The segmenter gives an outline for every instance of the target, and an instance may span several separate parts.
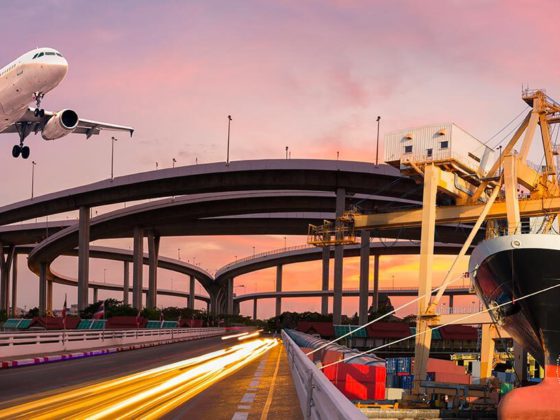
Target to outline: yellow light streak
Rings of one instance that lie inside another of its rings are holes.
[[[262,331],[263,330],[259,330],[251,334],[244,336],[238,338],[239,341],[245,340],[251,338],[253,338],[259,336]]]
[[[226,340],[243,336],[250,334],[247,332],[241,332],[243,333],[233,334],[235,335],[222,336],[221,338],[222,340]]]
[[[64,418],[80,419],[149,418],[158,418],[184,403],[210,386],[256,359],[278,344],[277,340],[267,338],[254,340],[238,344],[226,349],[127,376],[72,390],[8,408],[0,411],[0,419],[28,418],[41,419]]]

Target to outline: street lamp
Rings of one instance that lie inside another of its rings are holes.
[[[159,163],[156,161],[155,164],[156,170],[158,170]]]
[[[111,180],[115,179],[114,178],[114,143],[119,140],[113,136],[112,138],[111,136],[111,146],[112,144],[111,151]]]
[[[255,255],[255,246],[252,246],[253,252],[253,258]]]
[[[226,166],[229,166],[230,144],[230,127],[232,119],[231,115],[228,115],[228,126],[227,145],[227,151]]]
[[[175,163],[177,162],[175,158],[173,158],[172,161],[172,167],[174,168],[175,167]]]
[[[181,256],[180,253],[181,249],[179,247],[177,250],[177,256],[178,260],[181,260]]]
[[[36,164],[36,162],[34,161],[32,161],[32,169],[31,186],[31,197],[33,200],[34,196],[34,171]]]
[[[286,156],[286,160],[288,160],[288,153],[289,147],[287,146],[285,146]]]
[[[286,236],[284,236],[284,248],[286,251],[287,247],[287,243]]]
[[[392,275],[392,279],[393,289],[395,289],[395,282],[394,284],[395,280],[395,275]]]
[[[379,152],[378,154],[379,148],[379,133],[380,121],[381,117],[379,116],[378,115],[376,122],[377,120],[377,132],[376,151],[376,166],[378,166],[378,162]]]

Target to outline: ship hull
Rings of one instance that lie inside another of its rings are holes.
[[[489,308],[512,301],[512,302],[490,312],[494,319],[545,368],[545,379],[541,385],[517,389],[506,396],[500,405],[499,412],[502,418],[547,418],[560,418],[558,399],[560,395],[560,287],[549,290],[521,300],[517,299],[556,285],[560,284],[560,235],[550,235],[528,234],[526,235],[512,235],[483,241],[474,250],[470,260],[469,267],[477,293]]]

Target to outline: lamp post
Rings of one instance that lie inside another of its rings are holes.
[[[111,146],[112,144],[111,151],[111,180],[115,179],[114,178],[114,143],[119,140],[113,136],[112,138],[111,136]]]
[[[155,164],[156,170],[158,170],[159,164],[156,160]]]
[[[172,161],[172,168],[176,167],[175,166],[176,161],[177,162],[175,158],[173,158]]]
[[[34,171],[36,164],[36,162],[34,161],[32,161],[32,169],[31,186],[31,197],[33,200],[34,196]]]
[[[181,260],[181,256],[180,253],[181,249],[179,247],[177,250],[177,256],[178,260]]]
[[[285,146],[286,158],[287,161],[288,159],[288,155],[289,147],[287,146]]]
[[[252,246],[253,252],[253,258],[255,255],[255,246]]]
[[[226,166],[230,165],[229,164],[230,146],[230,127],[232,119],[231,115],[228,115],[228,126],[227,145],[227,151]]]
[[[378,166],[378,162],[379,152],[378,154],[379,148],[379,135],[380,121],[381,117],[379,116],[378,115],[376,122],[377,120],[377,132],[376,151],[376,166]]]
[[[287,240],[285,235],[284,237],[284,250],[288,249],[287,248]]]

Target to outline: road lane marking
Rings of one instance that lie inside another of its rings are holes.
[[[232,420],[247,420],[248,416],[249,413],[245,412],[235,412],[232,418]]]
[[[253,403],[255,399],[256,395],[256,393],[245,393],[241,400],[241,403]]]
[[[268,414],[272,402],[275,383],[279,369],[280,361],[282,353],[281,348],[278,351],[278,356],[275,369],[272,380],[270,385],[267,399],[261,415],[261,420],[265,420],[268,418]]]

